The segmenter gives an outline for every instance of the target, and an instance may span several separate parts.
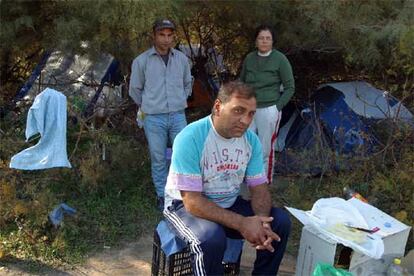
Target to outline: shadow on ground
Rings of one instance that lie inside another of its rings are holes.
[[[153,237],[148,235],[141,238],[136,242],[125,243],[115,248],[110,248],[106,247],[87,259],[85,264],[70,270],[57,270],[38,262],[24,261],[16,259],[8,259],[4,262],[0,262],[0,275],[22,276],[31,275],[54,275],[61,276],[65,275],[82,276],[86,275],[91,276],[118,276],[137,275],[142,276],[151,275],[152,247]],[[252,267],[256,253],[254,248],[245,243],[243,251],[240,269],[240,276],[251,275]],[[294,275],[296,260],[293,256],[286,254],[280,267],[278,276],[289,276]]]
[[[71,275],[70,273],[54,268],[53,267],[38,261],[26,260],[19,259],[14,257],[8,256],[0,261],[0,275],[54,275],[58,276]]]

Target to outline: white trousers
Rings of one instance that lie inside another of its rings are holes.
[[[276,105],[263,108],[257,108],[256,113],[251,124],[249,128],[257,134],[262,145],[263,153],[263,159],[265,171],[268,179],[268,183],[271,184],[272,183],[274,162],[274,147],[277,137],[280,122],[282,116],[282,112],[277,109]]]

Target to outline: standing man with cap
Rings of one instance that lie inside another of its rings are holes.
[[[187,106],[187,97],[191,95],[192,89],[192,81],[189,62],[188,58],[181,52],[173,49],[173,45],[175,32],[175,27],[174,23],[167,19],[155,21],[153,25],[153,38],[154,46],[149,49],[135,58],[132,64],[131,75],[129,87],[129,95],[145,115],[144,122],[144,129],[149,148],[151,160],[151,172],[157,195],[157,207],[162,211],[164,203],[164,189],[168,172],[168,167],[166,157],[166,152],[168,141],[172,144],[175,137],[187,124],[184,110]]]

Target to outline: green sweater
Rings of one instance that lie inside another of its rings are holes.
[[[240,80],[250,85],[255,89],[257,97],[257,105],[259,108],[263,107],[267,107],[272,105],[276,105],[279,111],[287,104],[294,94],[295,85],[291,66],[286,56],[277,50],[273,49],[270,55],[266,57],[259,56],[256,51],[249,53],[244,61],[240,77]],[[281,92],[280,87],[283,83],[283,91]]]

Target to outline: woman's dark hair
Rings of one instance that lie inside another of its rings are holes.
[[[276,39],[275,33],[273,29],[270,25],[264,24],[261,25],[256,28],[254,39],[255,40],[256,40],[258,36],[261,31],[269,31],[271,33],[273,42],[274,43]]]

